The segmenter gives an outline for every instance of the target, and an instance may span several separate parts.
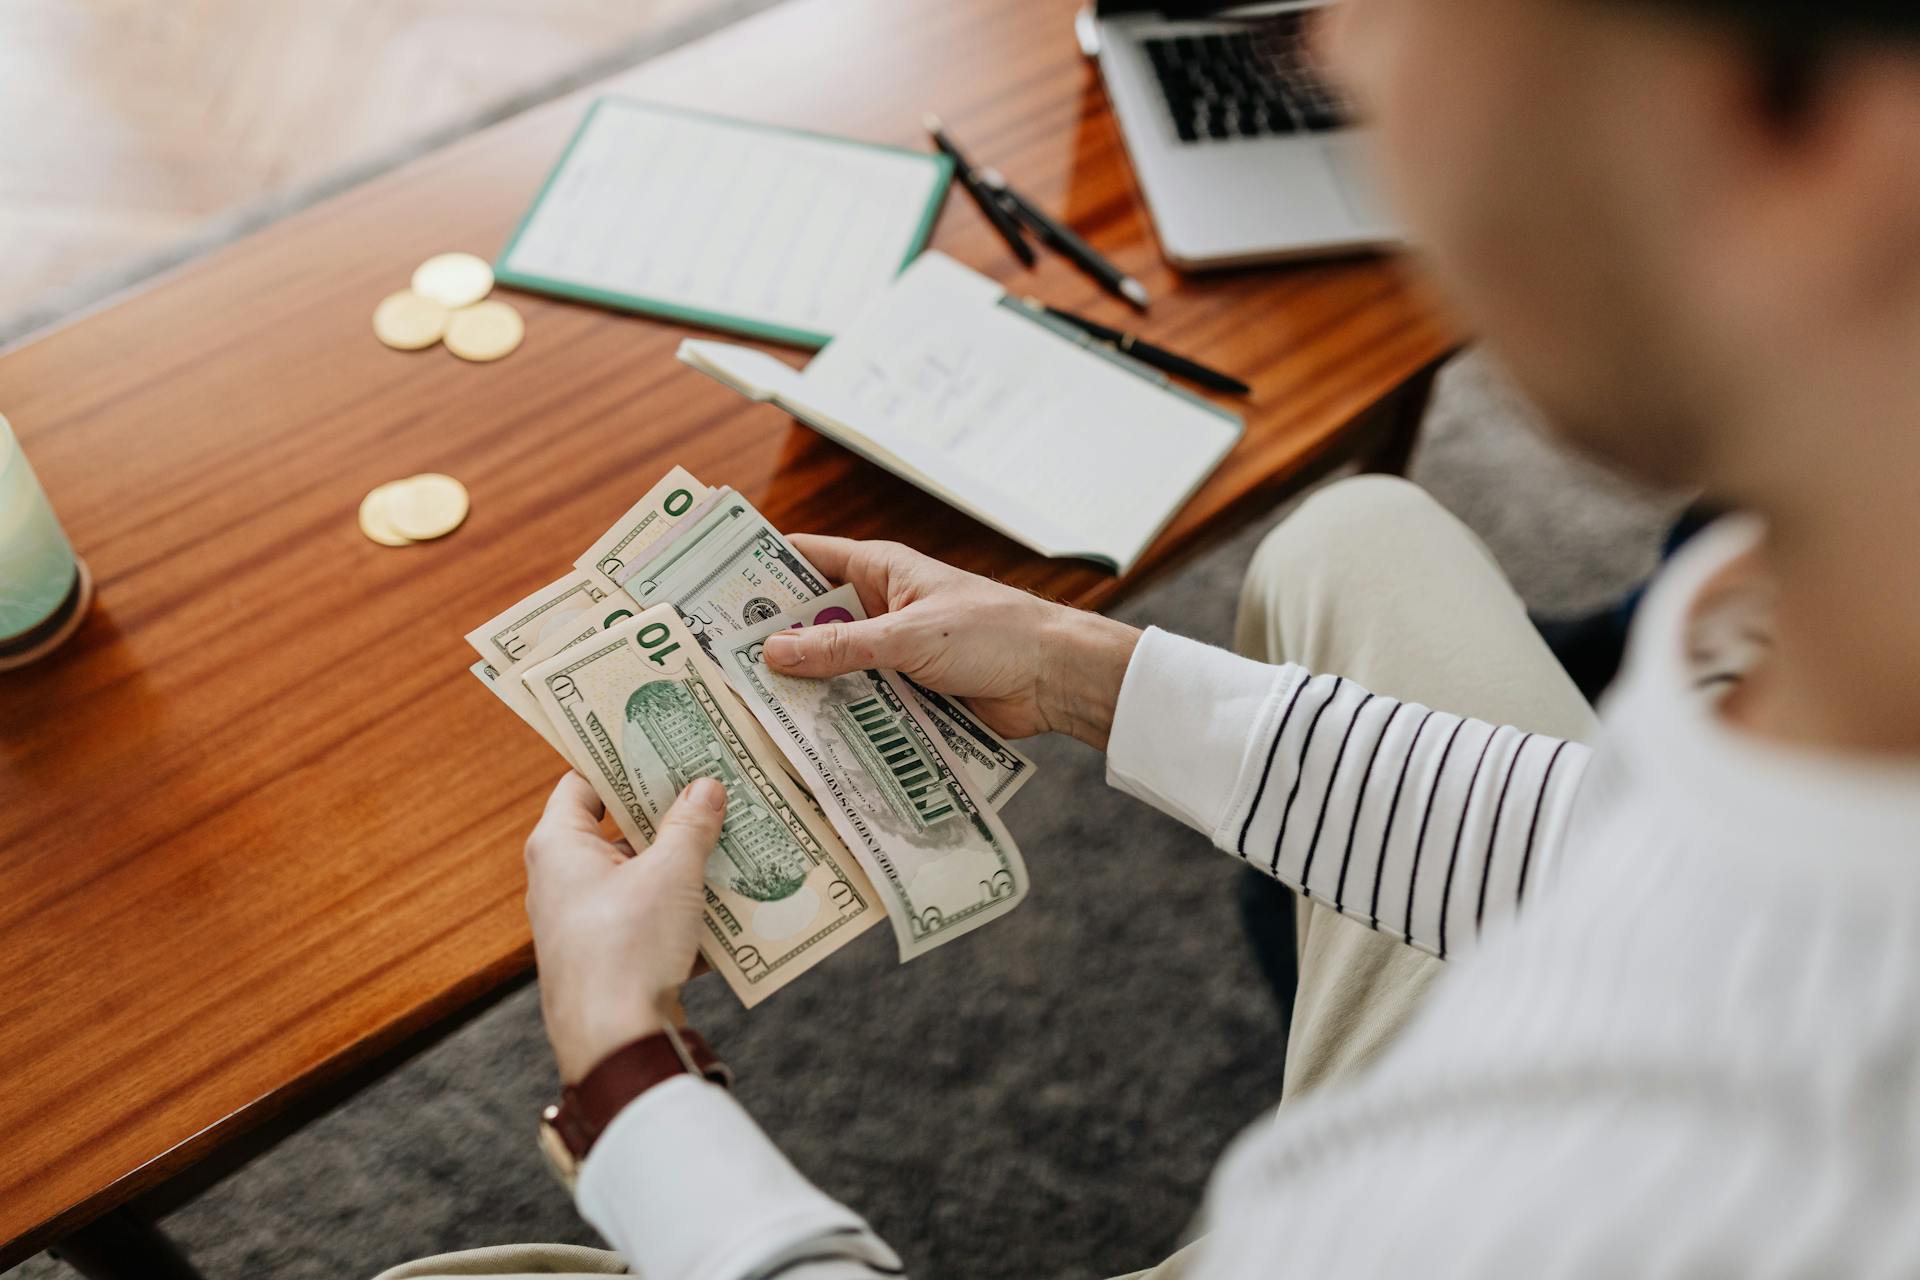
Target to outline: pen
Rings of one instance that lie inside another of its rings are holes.
[[[1107,343],[1150,366],[1187,379],[1207,389],[1244,396],[1250,394],[1251,388],[1240,380],[1140,339],[1134,335],[1029,298],[1028,305],[1076,327],[1098,340]]]
[[[1022,233],[1019,224],[992,192],[988,190],[962,152],[946,133],[939,117],[930,113],[923,117],[923,124],[937,148],[953,161],[958,179],[1015,255],[1028,267],[1035,265],[1036,255]]]
[[[997,170],[989,168],[979,172],[980,181],[999,196],[1013,214],[1028,226],[1041,240],[1070,259],[1081,269],[1094,277],[1104,288],[1143,310],[1147,307],[1149,298],[1144,286],[1137,280],[1122,272],[1070,229],[1045,213],[1010,186]]]

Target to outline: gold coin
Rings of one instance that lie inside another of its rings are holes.
[[[364,497],[359,509],[359,523],[361,530],[366,537],[378,544],[391,547],[410,545],[412,540],[393,527],[387,509],[389,499],[404,482],[392,482],[375,487]]]
[[[485,260],[469,253],[453,252],[434,256],[422,263],[413,274],[411,283],[414,293],[450,308],[464,307],[485,298],[495,284],[492,269]]]
[[[448,350],[462,359],[478,362],[497,360],[509,354],[519,346],[524,335],[524,324],[520,315],[511,305],[499,300],[488,300],[452,311],[444,341]]]
[[[401,350],[415,350],[428,347],[440,341],[446,331],[449,315],[448,309],[439,303],[405,290],[390,295],[381,301],[373,315],[374,332],[381,342],[390,347]]]
[[[469,495],[464,486],[453,477],[437,473],[425,473],[397,483],[385,506],[385,512],[393,529],[403,536],[418,541],[430,540],[450,533],[464,521],[470,508]]]

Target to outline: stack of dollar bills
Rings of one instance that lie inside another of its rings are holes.
[[[729,796],[724,827],[706,869],[703,954],[749,1007],[887,916],[904,962],[1013,909],[1027,893],[1027,869],[998,812],[1032,774],[1034,765],[959,705],[890,671],[868,670],[821,681],[775,675],[762,660],[763,641],[775,631],[865,617],[852,587],[834,588],[749,502],[728,488],[709,488],[676,467],[577,560],[573,571],[499,613],[466,636],[481,658],[472,672],[589,781],[634,849],[645,849],[675,796],[697,777],[722,781]]]

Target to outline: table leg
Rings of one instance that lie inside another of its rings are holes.
[[[204,1280],[200,1273],[186,1258],[175,1244],[156,1226],[124,1208],[108,1212],[66,1238],[48,1251],[91,1280]]]
[[[1380,409],[1386,421],[1379,442],[1362,465],[1367,472],[1404,476],[1407,472],[1431,400],[1436,378],[1445,360],[1436,362],[1403,384]]]

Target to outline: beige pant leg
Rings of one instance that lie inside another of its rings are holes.
[[[1587,740],[1596,726],[1593,712],[1530,624],[1525,608],[1482,543],[1420,489],[1402,480],[1369,476],[1334,483],[1312,496],[1266,538],[1253,560],[1243,590],[1235,640],[1240,653],[1266,661],[1299,663],[1314,672],[1344,675],[1375,693],[1558,737]],[[1287,1100],[1365,1064],[1377,1056],[1410,1020],[1441,963],[1385,935],[1302,898],[1299,911],[1300,982],[1287,1049],[1284,1090]]]
[[[614,1252],[582,1246],[558,1244],[521,1244],[495,1246],[444,1254],[403,1264],[381,1273],[375,1280],[439,1280],[443,1278],[484,1276],[499,1280],[535,1280],[539,1278],[621,1275],[630,1273],[624,1259]]]

